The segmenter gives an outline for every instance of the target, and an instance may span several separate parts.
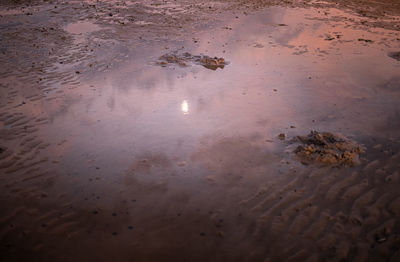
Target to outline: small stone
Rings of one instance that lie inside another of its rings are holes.
[[[358,41],[362,41],[367,43],[371,43],[374,41],[367,39],[359,38]]]
[[[388,56],[399,61],[400,61],[400,51],[396,52],[392,52],[388,53]]]
[[[285,140],[286,137],[284,133],[282,133],[278,135],[278,138],[281,140]]]
[[[384,238],[381,238],[377,240],[378,243],[382,243],[386,241],[388,239]]]

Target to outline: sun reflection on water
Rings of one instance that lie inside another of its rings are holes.
[[[189,106],[187,100],[184,100],[181,105],[181,110],[183,113],[184,114],[188,114],[189,112]]]

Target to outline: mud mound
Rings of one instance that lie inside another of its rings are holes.
[[[177,64],[184,67],[189,65],[192,64],[202,65],[204,67],[208,69],[215,70],[219,68],[223,69],[228,63],[226,62],[224,58],[212,57],[211,57],[204,55],[191,55],[190,53],[186,52],[182,54],[173,53],[171,54],[166,54],[160,57],[158,62],[156,63],[162,66],[166,66],[168,64]]]
[[[294,151],[302,160],[302,162],[306,164],[311,163],[319,163],[328,165],[339,166],[343,165],[352,166],[358,163],[359,155],[365,151],[364,148],[356,143],[338,135],[326,132],[311,131],[309,135],[305,136],[298,136],[297,139],[301,144]]]

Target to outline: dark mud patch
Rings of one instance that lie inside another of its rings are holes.
[[[168,64],[177,64],[184,67],[191,65],[200,65],[208,69],[215,70],[219,68],[223,69],[228,63],[224,58],[212,57],[205,55],[193,55],[187,52],[180,54],[176,53],[166,54],[160,57],[157,63],[158,65],[165,66]]]
[[[365,148],[350,140],[339,135],[328,132],[311,131],[307,136],[297,136],[295,140],[301,143],[294,151],[304,164],[317,163],[325,165],[340,166],[353,166],[359,163],[359,155],[365,152]]]
[[[396,51],[398,52],[392,52],[388,53],[388,56],[399,61],[400,61],[400,51]]]
[[[5,6],[22,5],[22,4],[26,5],[31,4],[29,5],[36,4],[37,4],[45,2],[46,1],[36,0],[4,0],[0,2],[0,6]]]

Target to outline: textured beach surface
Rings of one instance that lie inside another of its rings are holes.
[[[398,1],[328,1],[146,1],[93,0],[77,1],[14,1],[0,2],[0,261],[265,261],[400,261],[400,5]]]

